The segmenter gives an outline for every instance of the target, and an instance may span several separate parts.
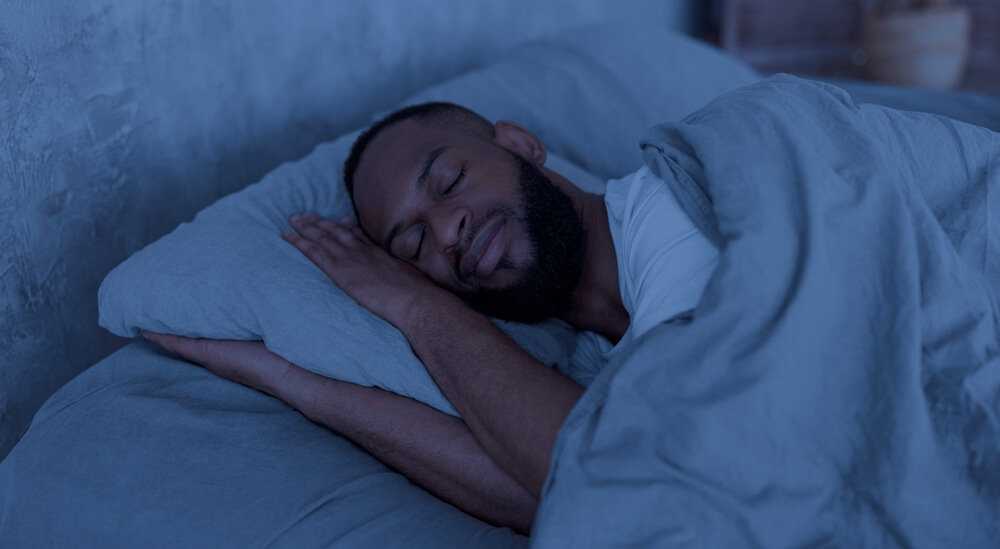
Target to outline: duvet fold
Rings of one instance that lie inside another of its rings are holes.
[[[645,162],[666,182],[694,221],[721,249],[720,264],[693,312],[657,327],[601,372],[560,432],[532,537],[535,547],[1000,547],[1000,206],[1000,134],[937,116],[855,104],[838,88],[779,75],[721,97],[684,120],[654,126],[642,141]]]

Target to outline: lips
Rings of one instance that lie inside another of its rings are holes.
[[[460,272],[463,279],[471,277],[485,278],[492,274],[502,258],[507,246],[507,240],[506,221],[501,218],[490,223],[481,229],[468,249],[461,259],[460,266]]]

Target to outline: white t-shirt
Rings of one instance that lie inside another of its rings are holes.
[[[630,326],[617,346],[595,333],[585,332],[580,335],[572,360],[571,377],[587,385],[608,361],[655,326],[695,307],[718,262],[718,251],[698,229],[680,206],[665,182],[644,167],[634,173],[608,183],[604,199],[617,258],[620,292],[623,304],[630,317]]]

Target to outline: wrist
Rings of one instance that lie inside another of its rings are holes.
[[[311,397],[310,393],[316,382],[316,378],[320,378],[321,376],[289,362],[283,372],[272,380],[265,391],[284,401],[296,409],[300,409]]]
[[[406,336],[419,332],[428,321],[438,324],[440,320],[436,318],[440,311],[457,307],[466,308],[465,303],[459,297],[452,293],[435,286],[424,291],[411,293],[401,305],[400,323],[395,326]]]

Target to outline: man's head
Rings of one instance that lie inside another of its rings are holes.
[[[586,233],[572,199],[540,169],[547,155],[543,144],[526,130],[510,122],[491,123],[474,112],[450,103],[427,103],[400,110],[379,121],[358,138],[344,166],[344,178],[362,229],[395,257],[410,262],[443,287],[454,292],[484,314],[531,323],[561,313],[569,306],[571,294],[579,280],[583,263]]]

